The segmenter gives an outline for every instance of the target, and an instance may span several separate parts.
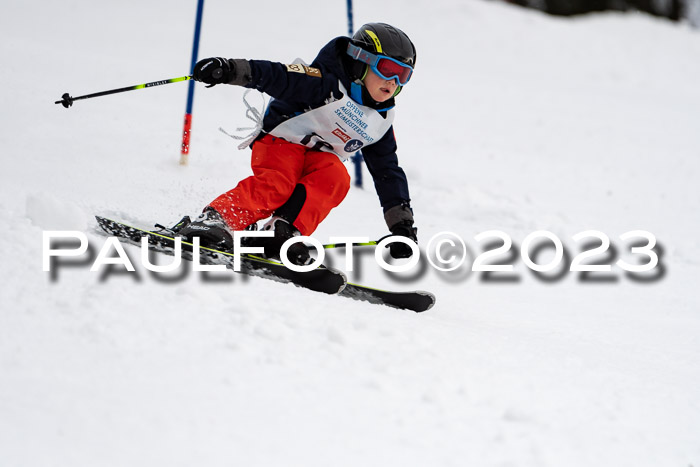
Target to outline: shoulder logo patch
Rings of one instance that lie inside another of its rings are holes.
[[[320,69],[306,66],[302,64],[287,64],[286,67],[288,72],[293,72],[305,74],[309,76],[316,77],[321,77],[322,75]]]

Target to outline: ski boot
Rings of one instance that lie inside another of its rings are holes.
[[[275,216],[268,221],[261,229],[263,231],[274,231],[274,237],[249,237],[243,239],[243,245],[253,247],[264,247],[264,257],[271,259],[280,259],[280,254],[283,244],[289,239],[300,235],[299,231],[285,219],[281,217]],[[306,265],[311,263],[312,259],[309,252],[309,248],[300,241],[291,245],[287,252],[287,257],[294,265]],[[255,230],[255,228],[250,228],[250,230]]]
[[[200,246],[221,251],[229,252],[233,252],[233,236],[230,229],[224,220],[218,212],[212,208],[208,207],[194,221],[190,221],[189,217],[185,218],[172,229],[176,235],[182,237],[184,241],[191,243],[194,237],[200,237]]]

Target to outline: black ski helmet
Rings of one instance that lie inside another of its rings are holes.
[[[416,50],[414,45],[410,39],[404,32],[397,28],[385,23],[367,23],[359,28],[353,36],[351,40],[352,43],[371,53],[375,54],[385,55],[415,68],[416,58]],[[354,79],[362,79],[368,69],[365,64],[358,61],[354,61],[352,73]]]

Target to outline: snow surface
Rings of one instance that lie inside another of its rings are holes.
[[[69,111],[52,103],[65,92],[78,95],[187,74],[196,2],[180,0],[101,2],[3,2],[0,24],[2,64],[2,146],[0,322],[0,466],[259,466],[263,465],[344,466],[700,466],[700,297],[698,293],[700,205],[700,33],[644,14],[604,14],[575,19],[553,18],[504,4],[466,0],[355,2],[355,22],[386,21],[405,29],[419,48],[416,75],[399,99],[396,130],[402,164],[409,176],[421,245],[441,230],[458,233],[470,247],[469,262],[457,272],[438,274],[434,269],[396,279],[382,272],[369,255],[360,255],[354,281],[394,289],[426,289],[438,295],[437,305],[427,313],[415,314],[230,274],[153,277],[138,264],[138,250],[127,246],[139,273],[90,273],[90,257],[47,274],[40,266],[43,230],[86,231],[94,255],[104,243],[92,215],[107,215],[146,227],[197,213],[207,202],[249,174],[248,155],[217,129],[246,126],[241,88],[197,86],[190,166],[177,165],[187,84],[181,83],[77,102]],[[573,255],[581,249],[570,237],[589,228],[608,234],[620,257],[634,260],[620,234],[640,228],[655,233],[663,252],[656,280],[638,281],[617,269],[594,282],[566,270],[555,280],[538,280],[515,255],[515,281],[486,281],[468,268],[481,246],[473,236],[494,228],[508,233],[517,247],[529,233],[546,228],[559,236]],[[346,31],[345,2],[207,2],[200,55],[309,61],[327,40]],[[335,235],[383,236],[386,231],[372,186],[353,192],[313,235],[322,242]]]

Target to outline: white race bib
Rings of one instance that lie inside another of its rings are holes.
[[[391,126],[394,118],[394,109],[388,110],[385,118],[375,109],[359,104],[350,98],[345,88],[339,83],[340,90],[343,94],[342,98],[284,121],[270,131],[271,135],[317,150],[334,153],[343,161],[363,147],[371,144],[381,139]]]

